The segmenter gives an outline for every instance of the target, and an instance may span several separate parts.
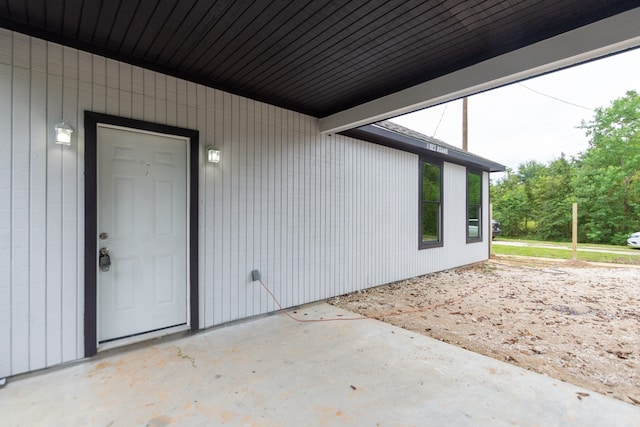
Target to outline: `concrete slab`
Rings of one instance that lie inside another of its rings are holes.
[[[640,408],[374,320],[297,323],[280,313],[172,341],[157,343],[29,377],[11,380],[0,392],[0,413],[2,426],[167,426],[443,426],[640,426]],[[326,304],[316,304],[297,310],[301,318],[353,317],[352,314]]]

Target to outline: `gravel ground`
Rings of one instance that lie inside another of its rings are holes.
[[[386,322],[501,360],[640,406],[640,268],[632,267],[501,256],[479,264],[427,275],[331,299],[329,303],[363,315],[377,317]]]

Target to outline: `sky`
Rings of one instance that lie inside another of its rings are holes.
[[[530,160],[546,163],[558,158],[564,153],[567,157],[574,156],[588,149],[588,139],[584,130],[578,128],[583,120],[588,121],[593,120],[595,107],[608,107],[613,100],[624,96],[628,90],[640,91],[640,49],[633,50],[475,95],[468,98],[468,151],[502,164],[516,171],[519,165]],[[462,147],[462,100],[457,100],[391,119],[399,124],[457,147]]]

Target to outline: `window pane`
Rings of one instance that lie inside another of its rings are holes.
[[[474,173],[468,173],[468,205],[481,205],[481,175]]]
[[[421,159],[420,164],[420,194],[421,198],[420,205],[420,214],[421,222],[420,226],[421,234],[421,241],[426,247],[441,243],[441,224],[442,220],[441,215],[442,183],[442,165],[437,163],[432,163]]]
[[[441,195],[441,166],[424,162],[422,170],[422,202],[429,201],[439,202]]]
[[[482,177],[480,173],[468,172],[467,175],[467,238],[470,240],[482,240],[482,226],[481,215],[482,193]]]
[[[427,203],[423,203],[422,212],[422,242],[430,242],[439,241],[439,204]]]
[[[481,237],[480,216],[480,206],[468,206],[468,237],[472,239]]]

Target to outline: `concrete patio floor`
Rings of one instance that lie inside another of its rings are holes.
[[[11,380],[0,392],[1,426],[218,426],[568,426],[640,426],[640,408],[593,392],[489,358],[374,320],[298,323],[281,314],[259,318],[208,331],[189,337],[159,342],[99,357],[67,367]],[[300,318],[354,317],[350,313],[320,302],[297,310]],[[577,392],[589,393],[579,400]]]

